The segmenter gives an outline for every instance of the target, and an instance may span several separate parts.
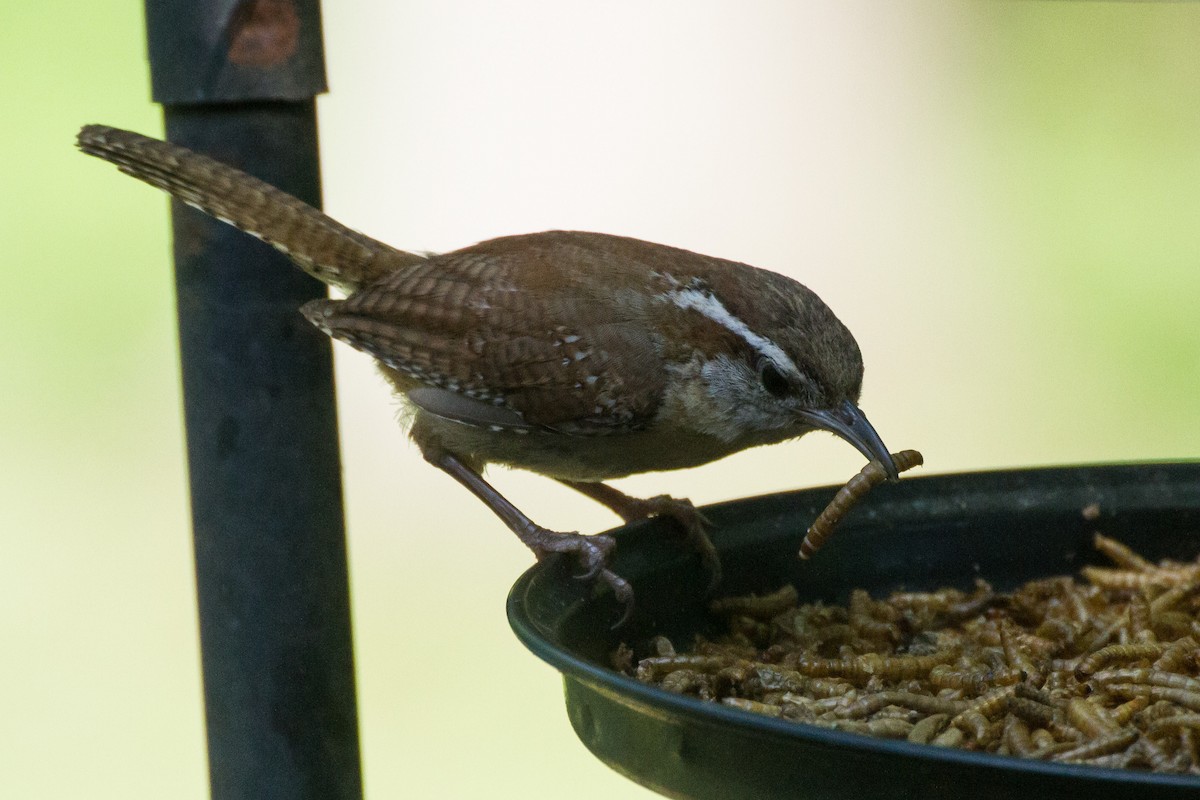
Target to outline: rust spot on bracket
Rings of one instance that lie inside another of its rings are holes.
[[[242,67],[271,68],[281,65],[296,53],[299,44],[301,24],[293,0],[243,0],[231,16],[227,31],[229,44],[228,53],[229,63]]]

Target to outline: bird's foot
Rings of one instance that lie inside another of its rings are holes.
[[[561,482],[608,507],[628,523],[655,516],[670,517],[682,528],[691,546],[700,556],[703,565],[709,576],[707,591],[711,595],[723,578],[719,555],[707,533],[712,524],[694,505],[690,500],[661,495],[643,499],[630,496],[604,483],[562,480]]]
[[[702,563],[709,576],[707,591],[711,595],[720,583],[722,578],[722,568],[719,555],[708,534],[708,530],[713,526],[712,522],[686,498],[677,498],[667,495],[659,495],[643,499],[630,497],[628,509],[633,516],[626,521],[654,516],[666,517],[675,521],[683,530],[691,547],[699,554]]]
[[[610,554],[615,546],[615,540],[610,536],[604,534],[586,535],[575,532],[560,532],[534,526],[522,539],[534,552],[539,560],[549,553],[574,553],[585,572],[575,576],[582,580],[591,580],[596,578],[607,565]]]
[[[536,526],[527,532],[522,538],[532,549],[539,560],[549,553],[574,553],[584,571],[574,577],[580,580],[602,582],[611,588],[617,601],[624,606],[624,612],[613,628],[621,627],[632,615],[634,596],[631,584],[624,578],[608,568],[609,558],[616,543],[612,536],[604,534],[585,535],[575,532],[558,532]]]

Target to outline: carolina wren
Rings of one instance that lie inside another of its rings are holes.
[[[483,479],[482,469],[492,463],[527,469],[559,481],[606,505],[628,521],[658,513],[678,519],[717,582],[721,570],[703,519],[688,501],[663,496],[638,501],[600,482],[636,473],[698,466],[756,445],[776,443],[816,430],[832,431],[881,464],[893,480],[898,475],[889,453],[857,404],[864,372],[860,351],[854,337],[812,290],[780,274],[672,247],[598,233],[555,231],[498,238],[445,254],[427,256],[401,251],[345,227],[316,209],[245,173],[172,144],[104,126],[86,126],[78,135],[78,147],[283,251],[306,272],[349,293],[345,300],[314,300],[300,309],[309,321],[331,336],[373,356],[395,391],[413,407],[411,434],[426,459],[453,477],[488,505],[539,558],[550,551],[576,554],[588,577],[606,582],[629,609],[631,586],[606,566],[613,541],[609,536],[550,531],[536,524]]]

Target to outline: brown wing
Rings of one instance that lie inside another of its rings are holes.
[[[546,428],[579,435],[614,433],[645,427],[653,417],[661,401],[665,377],[658,345],[644,323],[637,292],[621,292],[622,286],[595,292],[596,275],[604,275],[605,261],[583,238],[551,233],[494,240],[401,269],[342,301],[320,301],[305,307],[309,318],[332,336],[370,354],[420,384],[440,392],[420,391],[412,399],[421,407],[461,421],[493,427]]]

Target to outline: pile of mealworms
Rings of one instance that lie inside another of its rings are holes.
[[[798,604],[796,590],[789,585],[770,595],[725,598],[712,603],[711,612],[727,621],[728,633],[714,640],[698,637],[686,655],[661,635],[649,642],[649,656],[635,662],[633,651],[623,644],[613,655],[614,666],[641,681],[736,708],[815,725],[914,742],[1055,761],[1200,774],[1200,562],[1148,561],[1116,540],[1096,534],[1095,545],[1113,566],[1083,566],[1080,580],[1070,576],[1042,577],[1003,594],[980,579],[972,591],[897,592],[877,600],[861,589],[852,592],[845,606],[820,603]]]

